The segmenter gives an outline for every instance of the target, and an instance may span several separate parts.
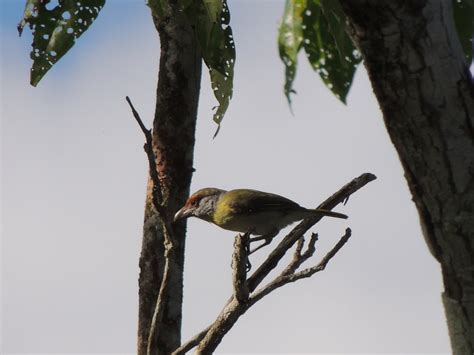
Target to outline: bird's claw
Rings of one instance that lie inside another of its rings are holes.
[[[246,273],[247,273],[251,270],[252,266],[248,258],[247,257],[246,264]]]
[[[251,230],[244,234],[249,238],[245,239],[247,240],[245,248],[245,251],[247,255],[246,269],[246,273],[250,271],[252,266],[249,260],[249,256],[265,246],[270,244],[272,240],[278,232],[265,235],[263,235],[251,238],[249,237],[252,232]],[[260,241],[261,240],[265,241],[254,249],[250,249],[250,246],[252,242]]]

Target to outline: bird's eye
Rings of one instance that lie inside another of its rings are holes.
[[[192,206],[197,206],[199,202],[198,200],[194,200],[192,203]]]

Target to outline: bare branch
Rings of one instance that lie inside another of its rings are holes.
[[[171,285],[171,262],[176,259],[175,255],[176,249],[172,235],[172,230],[166,217],[160,217],[162,224],[164,237],[165,253],[164,252],[165,262],[163,276],[152,319],[150,329],[148,336],[147,349],[147,354],[149,355],[154,353],[154,349],[157,347],[159,326],[162,322],[164,310],[166,306],[165,303],[169,298],[169,292]]]
[[[320,216],[316,216],[305,219],[294,228],[278,245],[270,254],[266,260],[261,265],[252,275],[248,281],[250,292],[253,292],[267,275],[274,269],[285,254],[294,244],[301,237],[316,223],[323,217]],[[370,173],[365,173],[345,185],[338,191],[321,204],[317,208],[331,210],[340,203],[344,202],[349,196],[357,191],[371,181],[375,180],[376,176]]]
[[[212,325],[210,327],[204,338],[200,341],[196,353],[199,354],[213,354],[215,350],[220,343],[225,334],[228,332],[237,321],[248,309],[252,305],[248,302],[239,302],[234,296],[231,301],[226,305]]]
[[[186,353],[193,348],[198,345],[205,336],[211,327],[211,325],[209,326],[182,345],[171,354],[174,355],[181,355]]]
[[[304,246],[305,241],[305,237],[301,237],[298,241],[295,250],[294,255],[294,259],[301,255],[302,250]]]
[[[337,244],[325,255],[319,264],[314,267],[306,269],[294,275],[299,279],[303,277],[308,277],[316,272],[324,270],[328,263],[347,242],[351,236],[352,232],[350,228],[346,228],[345,234],[341,238]]]
[[[293,273],[288,275],[282,274],[254,295],[245,303],[239,302],[234,296],[232,299],[221,312],[215,322],[208,329],[204,337],[199,343],[197,354],[212,354],[219,344],[224,336],[232,327],[239,318],[242,315],[253,305],[262,298],[274,290],[288,283],[293,282],[301,278],[309,277],[315,273],[324,269],[328,262],[347,241],[350,236],[350,229],[348,228],[346,233],[336,245],[322,260],[316,267],[306,269],[302,272],[295,274]],[[312,238],[313,247],[316,240],[315,234]],[[304,254],[309,255],[312,251],[299,255],[302,259]],[[298,274],[297,278],[293,277]]]
[[[235,237],[233,259],[232,257],[233,280],[234,297],[240,302],[247,302],[249,295],[249,291],[247,281],[248,250],[249,237],[249,233],[242,234],[244,235],[239,234]]]
[[[247,281],[247,270],[249,250],[249,243],[250,233],[239,234],[235,237],[233,259],[232,257],[233,280],[233,297],[229,300],[216,321],[203,331],[195,336],[192,340],[187,342],[186,345],[179,348],[177,354],[181,354],[191,349],[199,343],[197,354],[212,354],[224,335],[233,325],[237,320],[249,307],[247,302],[249,297],[249,293]]]
[[[149,164],[149,171],[153,184],[153,204],[157,211],[161,214],[163,214],[162,202],[163,200],[160,181],[156,164],[156,159],[155,154],[153,150],[152,139],[152,135],[151,130],[146,128],[140,116],[134,107],[129,97],[126,95],[126,100],[128,103],[136,120],[145,136],[146,142],[144,146],[144,149],[147,155],[148,160]]]
[[[307,249],[303,254],[301,253],[303,248],[304,242],[304,237],[300,238],[297,243],[297,246],[294,253],[293,258],[289,265],[283,270],[282,275],[287,275],[292,274],[309,258],[314,254],[315,250],[315,244],[318,239],[318,234],[313,233],[310,239]]]
[[[324,270],[328,263],[346,243],[351,236],[351,229],[347,228],[345,233],[338,242],[323,258],[316,266],[305,269],[297,273],[287,274],[283,273],[268,284],[260,290],[256,291],[256,293],[250,298],[250,303],[253,304],[276,289],[289,283],[297,281],[297,280],[310,277],[316,273],[320,271]]]
[[[226,304],[215,321],[208,327],[175,351],[174,354],[183,354],[197,345],[197,354],[212,354],[226,334],[243,314],[256,302],[277,288],[300,279],[309,277],[324,269],[328,263],[345,244],[352,233],[348,227],[345,234],[337,244],[327,254],[318,265],[299,272],[295,272],[305,261],[314,255],[316,242],[318,238],[317,234],[312,234],[306,249],[303,253],[304,245],[304,233],[322,218],[313,217],[303,221],[290,232],[275,248],[249,279],[245,280],[245,268],[248,255],[248,249],[242,247],[243,243],[242,236],[237,236],[234,246],[233,263],[233,276],[234,292],[233,296]],[[376,178],[373,174],[366,173],[348,183],[319,206],[318,208],[331,209],[340,203],[346,201],[349,196]],[[296,242],[298,242],[292,260],[279,276],[269,283],[263,288],[252,294],[258,286],[277,265],[281,259]]]
[[[311,238],[306,251],[302,254],[302,258],[305,260],[312,256],[314,253],[316,249],[315,250],[315,245],[318,239],[318,234],[316,233],[312,233]]]

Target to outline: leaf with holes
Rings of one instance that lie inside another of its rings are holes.
[[[278,40],[279,50],[279,55],[285,66],[285,84],[284,88],[285,94],[291,107],[291,99],[290,95],[295,92],[293,89],[293,82],[296,74],[298,53],[301,48],[301,44],[303,39],[303,30],[302,26],[303,20],[303,13],[306,7],[306,0],[286,0],[285,8],[283,18],[279,28],[279,36]]]
[[[331,0],[309,0],[303,18],[303,28],[304,40],[303,45],[309,61],[312,66],[319,74],[326,86],[344,103],[346,103],[346,98],[353,80],[355,71],[361,61],[361,57],[345,30],[345,17],[340,6],[339,1]]]
[[[18,27],[19,34],[21,35],[23,28],[28,24],[33,34],[33,39],[31,57],[33,61],[30,80],[31,85],[36,86],[41,79],[46,73],[74,44],[76,39],[80,37],[89,27],[96,18],[105,3],[105,0],[59,0],[58,5],[51,9],[46,8],[51,2],[42,0],[27,0],[23,17]]]
[[[181,5],[190,22],[194,27],[196,35],[202,54],[204,62],[209,69],[211,84],[215,96],[219,104],[216,108],[213,117],[214,121],[219,125],[215,135],[217,135],[222,120],[232,98],[235,55],[235,49],[231,26],[230,25],[230,14],[226,0],[199,0],[195,1],[181,0]]]
[[[456,27],[458,34],[459,39],[463,49],[468,64],[470,64],[472,60],[473,48],[473,44],[472,39],[474,32],[474,0],[453,0],[453,6],[454,18]]]

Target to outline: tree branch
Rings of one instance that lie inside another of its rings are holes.
[[[301,237],[298,241],[295,250],[292,261],[290,263],[284,270],[282,273],[284,275],[288,275],[294,273],[299,267],[303,263],[314,254],[315,250],[315,244],[318,239],[318,234],[314,233],[311,236],[307,249],[303,254],[301,253],[304,245],[305,238]]]
[[[163,229],[165,250],[165,263],[163,276],[153,314],[147,343],[147,354],[151,355],[157,346],[158,336],[158,324],[162,323],[163,314],[165,307],[165,300],[169,299],[170,277],[171,279],[170,266],[171,255],[174,251],[174,246],[172,233],[172,229],[170,225],[169,219],[163,208],[163,197],[160,180],[158,174],[156,163],[156,157],[153,150],[151,130],[146,128],[140,116],[134,107],[129,97],[125,96],[128,103],[136,120],[145,136],[146,142],[144,145],[144,149],[147,155],[149,166],[149,171],[153,185],[152,192],[152,198],[153,204],[157,211]]]
[[[169,234],[166,232],[166,228],[164,228],[165,242],[165,263],[163,277],[153,314],[148,338],[147,347],[147,354],[149,355],[153,354],[154,350],[157,346],[159,325],[162,323],[165,306],[165,301],[169,298],[169,294],[171,274],[170,270],[171,266],[170,259],[171,261],[171,254],[174,250]]]
[[[274,269],[285,254],[294,244],[299,239],[315,224],[322,219],[322,216],[316,216],[305,219],[294,228],[280,243],[270,254],[266,260],[261,265],[252,275],[248,281],[250,293],[253,292],[267,275]],[[327,199],[316,208],[331,210],[340,203],[348,200],[349,196],[370,182],[376,179],[376,176],[370,173],[365,173],[354,179],[339,190]]]
[[[209,326],[182,345],[177,349],[173,351],[172,355],[180,355],[184,354],[199,344],[201,341],[206,335],[211,327],[211,325]]]
[[[313,233],[304,252],[304,233],[322,218],[320,217],[313,217],[305,220],[293,229],[275,248],[250,278],[246,279],[246,272],[245,268],[247,264],[248,252],[242,235],[238,235],[235,240],[232,266],[233,270],[233,283],[234,289],[233,296],[226,304],[217,318],[211,325],[173,352],[173,354],[183,354],[198,345],[197,354],[212,354],[225,335],[245,312],[258,301],[276,289],[291,282],[310,277],[316,273],[325,269],[329,262],[346,243],[351,235],[351,230],[347,228],[345,234],[339,241],[323,258],[317,265],[297,272],[298,268],[308,259],[314,255],[318,235]],[[318,208],[331,209],[340,203],[347,202],[349,196],[376,178],[373,174],[366,173],[354,179],[322,203]],[[277,265],[280,260],[297,241],[297,244],[291,261],[280,275],[252,295],[257,287]]]
[[[243,235],[238,234],[235,238],[234,245],[234,251],[232,260],[233,278],[233,297],[227,302],[225,308],[229,305],[234,298],[241,302],[246,302],[249,297],[249,293],[247,281],[248,250],[249,234],[247,233]],[[171,354],[174,355],[184,354],[199,344],[204,338],[211,328],[212,324],[209,326],[182,345]]]
[[[247,281],[248,250],[249,238],[249,233],[242,234],[244,235],[239,234],[235,237],[233,258],[232,259],[233,279],[233,283],[234,297],[240,302],[247,302],[249,295],[249,291]]]
[[[279,276],[260,290],[256,291],[256,292],[249,301],[253,304],[276,289],[289,283],[294,282],[301,279],[310,277],[316,273],[325,269],[328,263],[347,242],[351,236],[351,229],[347,227],[345,234],[341,238],[337,244],[329,251],[317,265],[312,267],[308,268],[296,273],[294,272],[289,274],[284,272]]]
[[[163,208],[162,204],[163,200],[163,194],[162,194],[160,181],[156,164],[156,159],[155,154],[153,150],[152,137],[151,129],[147,129],[142,120],[140,116],[134,107],[129,97],[127,95],[126,99],[132,111],[134,117],[141,129],[144,134],[146,141],[144,145],[144,150],[147,155],[149,166],[149,171],[153,184],[153,204],[157,211],[162,215],[163,213]]]

